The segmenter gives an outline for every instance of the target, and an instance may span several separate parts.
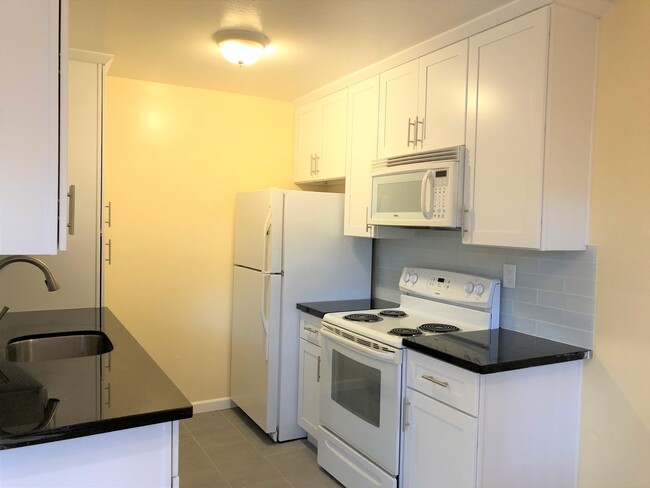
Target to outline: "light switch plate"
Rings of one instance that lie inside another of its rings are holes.
[[[516,284],[516,265],[508,264],[503,264],[503,287],[508,288],[515,288]]]

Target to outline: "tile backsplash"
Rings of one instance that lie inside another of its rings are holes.
[[[415,239],[378,239],[374,240],[373,285],[373,296],[399,302],[398,283],[403,267],[437,268],[502,279],[503,264],[516,264],[516,285],[514,289],[502,288],[500,327],[589,348],[593,348],[595,279],[596,269],[596,248],[592,246],[585,251],[536,251],[491,247],[462,245],[460,231],[417,230]]]

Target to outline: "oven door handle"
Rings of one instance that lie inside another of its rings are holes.
[[[378,351],[373,348],[363,345],[348,339],[343,338],[335,334],[324,328],[320,329],[321,340],[330,340],[335,343],[339,344],[366,356],[381,361],[395,364],[399,364],[402,362],[401,351],[396,349],[394,352],[388,352]]]

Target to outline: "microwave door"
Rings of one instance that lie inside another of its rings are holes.
[[[433,183],[430,169],[416,171],[388,174],[373,176],[372,202],[370,224],[379,225],[424,226],[430,226],[426,216],[427,211],[432,212],[431,198],[427,199],[426,195],[431,196],[433,191]]]

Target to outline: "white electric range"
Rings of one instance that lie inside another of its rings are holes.
[[[425,334],[454,333],[498,328],[501,284],[499,280],[440,270],[417,268],[405,268],[401,274],[399,287],[402,292],[399,308],[384,310],[369,310],[326,314],[321,325],[320,436],[317,463],[346,486],[357,488],[396,488],[399,474],[399,456],[402,382],[403,378],[403,338]]]

